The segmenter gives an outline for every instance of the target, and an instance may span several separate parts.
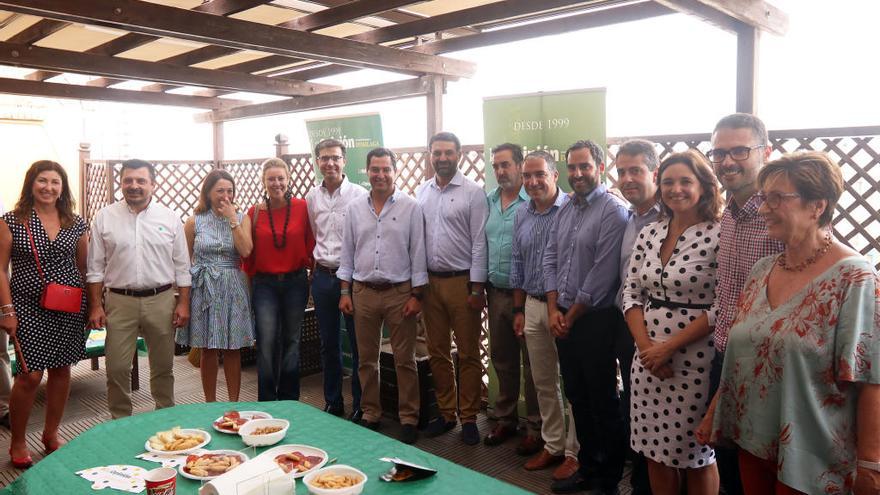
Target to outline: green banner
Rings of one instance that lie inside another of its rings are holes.
[[[369,183],[366,171],[366,156],[371,149],[383,146],[383,139],[380,113],[367,114],[307,120],[306,125],[310,146],[313,150],[315,145],[321,140],[331,138],[339,140],[346,146],[346,163],[345,172],[350,181],[369,188]],[[316,168],[316,178],[320,180],[320,170]]]
[[[486,174],[486,189],[490,190],[496,187],[494,175],[491,171],[491,148],[507,141],[523,146],[524,154],[537,150],[545,150],[555,157],[560,175],[559,184],[565,191],[571,191],[568,184],[565,150],[577,140],[590,139],[605,149],[606,137],[605,125],[606,117],[606,92],[604,88],[600,88],[484,98],[483,109],[485,153],[487,167]]]

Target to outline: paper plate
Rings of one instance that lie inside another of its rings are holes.
[[[244,419],[252,419],[254,415],[258,415],[265,419],[273,419],[272,415],[268,413],[260,411],[237,411],[240,417]],[[229,430],[223,429],[217,426],[217,422],[223,419],[224,415],[214,420],[212,425],[215,430],[225,434],[238,435],[238,430]]]
[[[303,477],[307,474],[323,467],[328,462],[328,455],[324,450],[312,446],[296,444],[288,444],[274,447],[260,454],[259,458],[267,458],[273,461],[277,456],[293,452],[299,452],[306,456],[312,456],[321,457],[321,461],[305,471],[292,471],[287,474],[295,479]]]

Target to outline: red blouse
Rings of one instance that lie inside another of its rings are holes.
[[[287,229],[285,233],[286,243],[282,249],[276,248],[273,242],[273,236],[270,224],[270,215],[276,232],[276,239],[281,240],[281,232],[284,226],[286,212],[284,207],[260,211],[254,230],[254,247],[251,255],[244,263],[246,272],[251,275],[258,273],[280,274],[294,271],[313,265],[312,255],[315,245],[315,239],[309,223],[306,200],[293,198],[290,201],[290,216]],[[256,206],[252,206],[247,212],[253,224],[254,215]]]

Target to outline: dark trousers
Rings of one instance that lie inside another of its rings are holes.
[[[632,462],[631,484],[633,491],[633,495],[651,495],[648,473],[647,462],[644,456],[632,450],[630,442],[631,427],[630,419],[631,384],[630,379],[632,362],[634,358],[635,344],[625,320],[621,318],[621,328],[617,331],[616,354],[621,375],[623,387],[620,399],[622,416],[625,424],[625,436],[626,454]]]
[[[571,405],[579,442],[581,446],[579,454],[580,472],[589,481],[593,481],[605,489],[616,487],[622,476],[626,452],[625,426],[620,407],[620,400],[617,389],[616,356],[615,350],[618,331],[621,327],[622,315],[616,307],[599,309],[589,312],[577,320],[566,337],[556,341],[565,393]]]
[[[340,410],[344,407],[342,393],[343,371],[341,329],[341,316],[344,316],[345,330],[352,356],[352,374],[351,378],[352,410],[360,409],[361,387],[358,375],[358,351],[353,317],[342,314],[338,307],[340,298],[340,281],[336,276],[321,270],[314,270],[311,289],[320,336],[323,373],[324,401],[327,406]]]
[[[738,449],[722,446],[714,447],[717,465],[719,471],[720,483],[722,489],[726,495],[744,495],[739,469]],[[712,362],[712,366],[710,372],[710,384],[709,397],[713,398],[719,388],[724,358],[724,353],[716,351],[715,357]]]

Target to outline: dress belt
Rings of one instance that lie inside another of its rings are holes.
[[[327,273],[331,275],[335,275],[337,273],[338,269],[339,268],[332,268],[328,267],[316,262],[315,264],[315,268],[320,271]]]
[[[656,309],[663,307],[663,308],[676,309],[688,309],[707,310],[711,308],[712,304],[702,304],[678,302],[674,301],[652,298],[654,297],[649,297],[649,306]]]
[[[168,290],[172,287],[172,284],[167,284],[159,287],[148,289],[141,289],[137,290],[133,289],[107,288],[110,292],[132,297],[148,297],[157,295]]]
[[[492,290],[494,290],[504,294],[512,296],[514,292],[514,289],[508,288],[504,288],[496,286],[490,282],[486,282],[486,287]]]
[[[546,294],[534,295],[529,294],[528,297],[532,298],[545,303],[547,302],[547,298]]]
[[[409,281],[404,281],[395,283],[389,282],[380,282],[382,283],[354,281],[374,291],[386,291],[405,284]]]

